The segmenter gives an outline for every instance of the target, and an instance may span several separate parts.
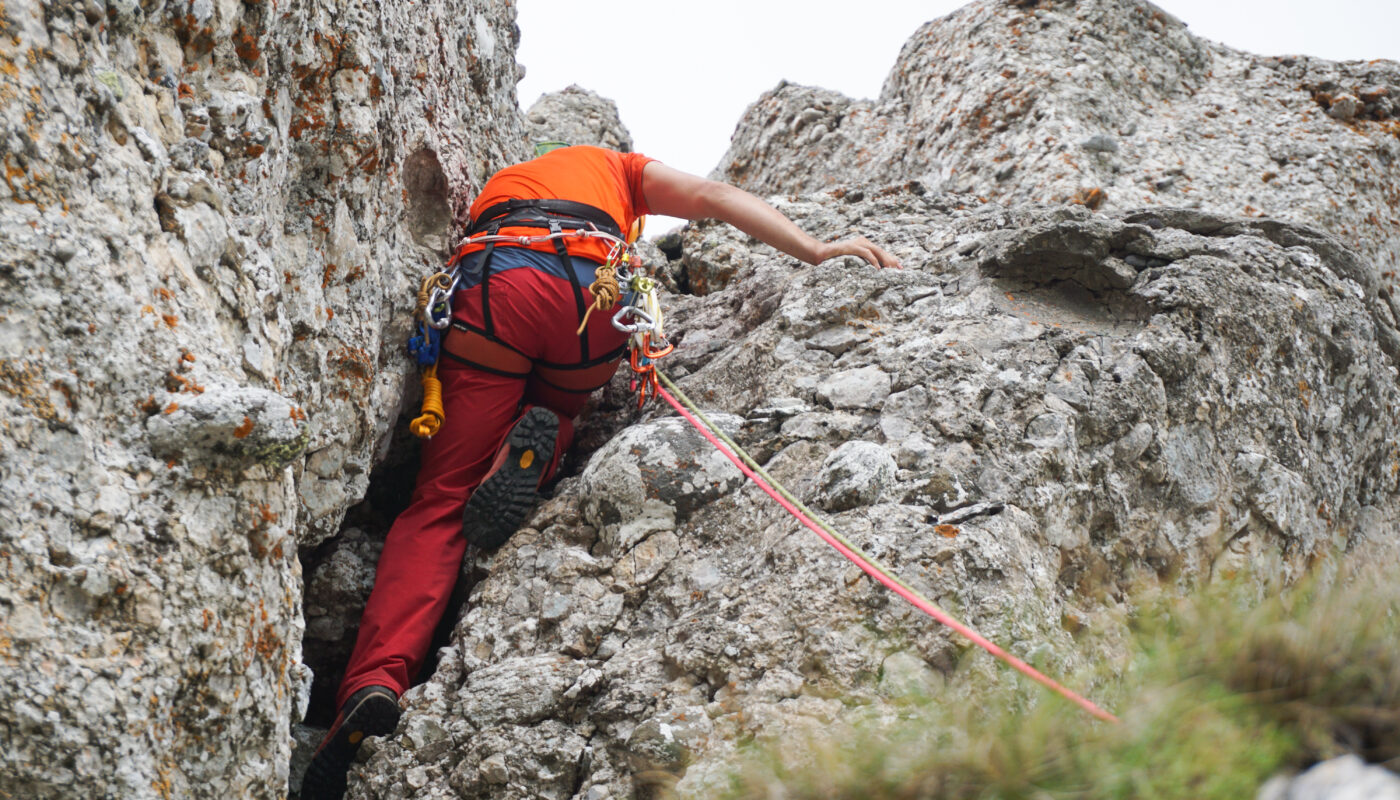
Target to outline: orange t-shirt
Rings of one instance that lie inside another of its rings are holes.
[[[625,234],[637,218],[650,213],[642,189],[642,172],[646,164],[654,160],[638,153],[621,153],[594,146],[572,146],[553,150],[538,158],[502,169],[490,178],[470,208],[473,219],[493,205],[513,199],[560,199],[589,204],[608,213]],[[567,250],[573,255],[588,258],[600,263],[605,261],[611,246],[607,241],[598,239],[566,240]],[[508,227],[500,230],[503,235],[538,235],[548,232],[537,228]],[[528,246],[534,250],[556,253],[553,242],[547,241]],[[482,245],[467,244],[460,249],[463,254],[481,249]]]

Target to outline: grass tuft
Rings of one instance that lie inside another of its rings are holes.
[[[1395,768],[1400,764],[1400,586],[1379,571],[1336,568],[1273,597],[1258,599],[1258,584],[1239,579],[1222,582],[1186,598],[1145,600],[1130,622],[1134,652],[1121,675],[1101,679],[1094,693],[1108,702],[1124,721],[1119,725],[1096,722],[1067,703],[1022,685],[1007,693],[981,689],[957,679],[940,694],[902,712],[898,721],[875,715],[817,739],[753,744],[736,767],[725,797],[732,800],[834,798],[981,800],[985,798],[1251,798],[1268,776],[1350,751]]]

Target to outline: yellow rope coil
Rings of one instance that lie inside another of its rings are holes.
[[[589,286],[589,290],[594,296],[594,302],[587,310],[576,333],[581,335],[586,327],[589,318],[595,309],[603,310],[610,309],[615,305],[621,294],[621,290],[617,280],[615,267],[609,264],[599,265],[595,272],[595,281]]]
[[[445,419],[445,415],[442,399],[442,385],[436,376],[437,364],[433,364],[423,369],[422,376],[423,397],[421,415],[410,423],[410,430],[420,438],[430,438],[439,431]]]

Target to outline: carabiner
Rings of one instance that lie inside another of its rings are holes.
[[[650,332],[654,327],[654,320],[650,314],[635,306],[628,305],[621,308],[612,318],[612,324],[614,328],[622,332],[629,333]],[[623,321],[624,317],[629,315],[641,321],[629,324]]]

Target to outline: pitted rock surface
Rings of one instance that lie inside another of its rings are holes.
[[[853,203],[819,195],[781,208],[817,235],[876,230],[907,269],[878,271],[846,259],[814,268],[750,247],[734,280],[718,293],[671,298],[679,350],[662,367],[789,488],[920,590],[1017,654],[1067,675],[1108,654],[1078,652],[1063,620],[1098,627],[1132,581],[1164,574],[1194,581],[1245,570],[1288,579],[1332,549],[1392,537],[1400,518],[1400,402],[1395,359],[1379,345],[1381,329],[1394,324],[1367,304],[1357,257],[1329,234],[1298,226],[1169,209],[1097,215],[1080,206],[1006,208],[969,197],[895,192]],[[776,742],[897,713],[901,700],[949,681],[1007,681],[986,656],[888,595],[752,488],[730,477],[680,420],[657,410],[600,449],[502,550],[476,562],[482,575],[437,676],[407,696],[407,719],[433,719],[447,730],[454,746],[427,758],[402,736],[384,739],[355,782],[351,798],[406,798],[408,773],[426,777],[429,797],[627,797],[667,773],[683,796],[707,796],[723,783],[726,757],[747,738]],[[743,239],[719,228],[700,228],[701,250]]]
[[[338,531],[347,507],[359,499],[416,376],[403,352],[416,283],[436,266],[472,193],[493,170],[525,156],[515,89],[514,5],[500,0],[405,5],[356,2],[241,3],[228,0],[64,3],[9,0],[0,6],[0,101],[7,191],[0,200],[0,376],[0,570],[0,783],[12,797],[274,798],[286,795],[291,722],[306,708],[301,575],[297,555]]]
[[[1379,272],[1393,273],[1400,263],[1400,106],[1400,65],[1386,60],[1338,63],[1304,56],[1262,57],[1195,37],[1182,22],[1141,0],[1051,0],[1035,3],[980,0],[926,24],[906,43],[876,100],[856,100],[828,90],[783,83],[748,108],[716,173],[762,195],[863,191],[915,181],[930,191],[959,191],[1006,204],[1076,202],[1113,211],[1152,205],[1200,208],[1225,215],[1283,219],[1322,227],[1344,240]]]
[[[1285,580],[1340,545],[1390,548],[1399,529],[1395,269],[1395,66],[1249,57],[1197,39],[1153,7],[1135,2],[981,3],[926,26],[907,46],[876,104],[790,86],[762,99],[741,125],[723,174],[767,194],[818,237],[864,231],[906,261],[903,273],[836,262],[811,270],[713,222],[689,226],[662,268],[677,351],[662,367],[778,478],[919,589],[1016,653],[1064,676],[1116,654],[1076,651],[1066,627],[1108,625],[1123,586],[1158,575],[1198,581],[1242,570]],[[517,106],[513,5],[506,0],[440,0],[429,3],[7,0],[0,8],[0,86],[8,195],[0,200],[0,431],[0,791],[24,797],[285,797],[293,735],[303,759],[318,733],[292,726],[310,704],[309,662],[327,679],[343,664],[390,512],[414,454],[396,423],[417,398],[415,371],[403,353],[417,281],[441,264],[476,189],[537,137],[626,146],[628,137],[608,100],[569,89],[532,133]],[[350,797],[624,797],[660,782],[701,797],[718,785],[737,742],[841,731],[854,718],[896,714],[902,700],[949,681],[1008,682],[983,656],[897,602],[787,518],[683,423],[658,408],[632,413],[623,375],[603,392],[556,493],[500,552],[471,555],[467,612],[392,736],[369,740]]]
[[[553,141],[576,145],[592,145],[625,152],[632,152],[633,143],[630,133],[620,119],[615,102],[574,84],[562,90],[542,95],[525,114],[525,127],[529,145]]]

